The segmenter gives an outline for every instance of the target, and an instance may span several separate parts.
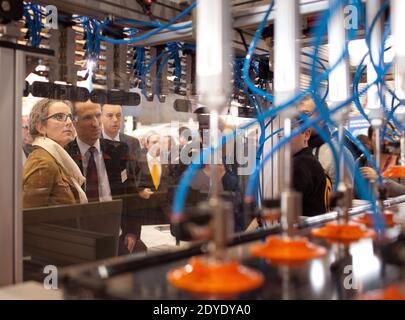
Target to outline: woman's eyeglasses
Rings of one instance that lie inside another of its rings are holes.
[[[74,122],[76,119],[76,117],[71,114],[60,113],[56,113],[43,119],[43,120],[54,119],[61,122],[66,122],[69,117],[72,122]]]

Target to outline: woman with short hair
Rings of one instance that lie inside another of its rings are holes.
[[[75,136],[75,130],[73,126],[72,106],[69,101],[62,101],[46,99],[42,99],[34,105],[29,116],[29,131],[33,139],[33,149],[26,161],[23,172],[23,208],[82,203],[87,203],[87,199],[86,195],[81,187],[84,183],[85,179],[77,165],[63,147],[73,140]]]

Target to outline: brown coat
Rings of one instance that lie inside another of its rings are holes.
[[[47,206],[79,203],[79,196],[71,179],[59,163],[44,149],[35,145],[24,166],[23,173],[23,207],[25,208]]]

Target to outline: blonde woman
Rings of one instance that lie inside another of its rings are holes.
[[[26,161],[23,172],[23,208],[68,204],[83,203],[87,203],[87,198],[85,193],[81,187],[84,183],[85,179],[79,168],[74,161],[65,150],[64,146],[73,140],[75,136],[75,130],[73,126],[72,106],[69,101],[63,101],[44,99],[34,105],[29,116],[29,131],[33,139],[33,149]]]

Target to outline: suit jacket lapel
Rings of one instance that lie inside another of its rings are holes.
[[[140,162],[141,163],[142,181],[148,188],[155,189],[154,186],[151,174],[148,163],[146,154],[145,154]]]
[[[114,170],[116,170],[116,167],[115,169],[112,161],[113,157],[111,153],[111,148],[109,148],[109,145],[107,141],[103,139],[100,139],[100,147],[102,155],[106,169],[111,188],[112,188],[111,184],[112,184],[114,180],[113,177]]]
[[[84,174],[83,165],[83,160],[82,162],[83,157],[81,154],[78,144],[76,139],[73,141],[72,141],[70,145],[68,145],[67,151],[78,166],[82,173],[83,174]]]

